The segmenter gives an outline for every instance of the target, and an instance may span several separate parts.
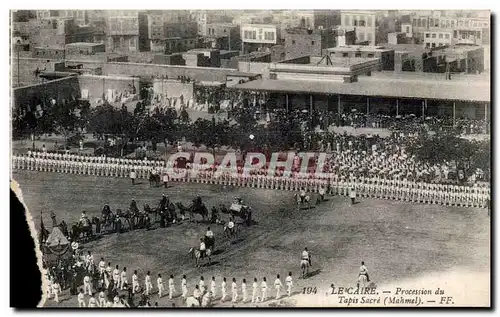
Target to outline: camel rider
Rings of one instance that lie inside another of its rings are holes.
[[[200,238],[200,249],[199,247],[200,253],[200,258],[204,258],[206,253],[206,248],[204,240]]]
[[[130,204],[129,209],[132,214],[136,214],[139,213],[139,210],[137,206],[136,201],[133,199],[132,199]]]
[[[218,223],[218,211],[216,207],[214,205],[211,210],[211,222],[214,223]]]
[[[88,217],[85,210],[84,212],[83,210],[80,220],[80,224],[83,226],[87,226],[89,225],[89,221]]]
[[[200,196],[197,196],[194,201],[194,202],[197,206],[201,206],[202,204],[202,200]]]
[[[168,201],[168,198],[164,195],[166,194],[163,194],[159,204],[159,209],[160,211],[164,211],[166,209]]]
[[[303,252],[302,251],[302,255],[301,259],[303,260],[307,260],[310,266],[312,266],[310,254],[306,246]]]
[[[304,189],[305,188],[301,188],[300,194],[301,202],[303,203],[305,199],[306,195],[306,193]]]
[[[362,260],[359,273],[359,276],[364,275],[366,275],[367,281],[368,282],[370,281],[367,268]]]

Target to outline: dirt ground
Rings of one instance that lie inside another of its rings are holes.
[[[216,253],[211,266],[194,267],[194,262],[188,255],[189,248],[197,245],[207,228],[206,224],[184,223],[170,227],[107,235],[83,246],[93,252],[96,261],[102,257],[113,265],[126,266],[131,273],[138,268],[140,281],[144,283],[145,273],[150,270],[155,288],[157,274],[161,273],[165,283],[170,274],[174,274],[178,293],[182,275],[187,274],[190,295],[200,276],[204,276],[207,286],[212,276],[216,276],[217,288],[216,299],[220,298],[220,284],[223,277],[227,277],[229,290],[231,278],[236,277],[239,286],[246,277],[249,297],[254,276],[260,281],[266,275],[269,287],[279,273],[283,283],[290,270],[294,275],[294,295],[283,305],[302,306],[318,305],[335,307],[337,300],[320,298],[331,284],[355,287],[360,262],[365,261],[370,273],[370,278],[379,285],[399,285],[450,272],[471,272],[481,275],[481,289],[489,289],[490,253],[490,220],[486,210],[405,203],[387,200],[361,199],[352,207],[347,197],[328,197],[328,201],[308,210],[298,210],[293,201],[292,192],[245,188],[226,188],[216,185],[174,183],[169,189],[149,188],[147,181],[132,186],[128,180],[64,174],[18,171],[13,173],[13,178],[20,183],[23,197],[38,227],[42,211],[45,225],[51,228],[50,211],[54,210],[59,221],[73,222],[78,220],[84,209],[90,215],[99,215],[103,205],[107,203],[114,210],[118,208],[126,209],[133,198],[137,201],[139,208],[145,203],[156,205],[164,192],[174,201],[187,204],[199,194],[209,209],[215,204],[230,203],[234,196],[241,196],[244,202],[254,208],[253,217],[256,222],[252,227],[243,227],[239,238],[232,242],[222,237],[222,226],[211,226],[216,238]],[[311,276],[301,280],[299,264],[301,252],[306,245],[312,254]],[[461,278],[455,278],[453,285],[443,278],[438,284],[445,288],[466,287],[466,281],[480,281],[471,275],[467,280],[462,273]],[[70,298],[67,290],[59,306],[77,306],[76,296]],[[171,306],[173,301],[153,295],[151,301],[163,306]],[[305,287],[317,287],[318,295],[300,294]],[[174,298],[175,305],[182,306],[181,298]],[[230,306],[229,302],[221,305],[217,299],[215,306]],[[268,301],[260,306],[274,305],[275,301]],[[235,306],[250,306],[255,305],[239,303]],[[51,300],[47,306],[56,305]]]

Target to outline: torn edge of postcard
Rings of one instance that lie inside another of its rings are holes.
[[[40,244],[38,238],[38,233],[35,227],[35,223],[26,203],[24,202],[21,189],[19,185],[15,180],[11,179],[10,187],[17,197],[25,209],[25,213],[26,221],[28,225],[30,232],[32,238],[35,246],[35,252],[37,260],[37,265],[41,274],[41,289],[40,289],[42,296],[40,301],[36,307],[43,307],[45,304],[47,299],[47,295],[45,291],[48,286],[47,274],[46,276],[45,271],[43,268],[43,263],[42,259],[43,255],[40,248]]]

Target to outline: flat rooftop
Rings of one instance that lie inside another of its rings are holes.
[[[393,78],[385,78],[369,76],[359,76],[357,82],[350,83],[313,81],[301,80],[282,80],[260,79],[237,85],[230,87],[233,89],[289,93],[307,93],[351,95],[381,97],[430,99],[447,100],[458,100],[480,102],[490,102],[490,83],[482,81],[475,81],[472,76],[469,80],[453,81],[455,80],[435,79],[423,80],[404,78],[404,76],[400,76]]]
[[[378,46],[358,45],[351,45],[347,46],[342,46],[331,48],[327,48],[327,51],[339,52],[354,51],[372,52],[373,51],[390,51],[391,49],[384,46]]]
[[[106,45],[103,43],[93,43],[81,42],[77,42],[75,43],[71,43],[64,45],[67,47],[92,47]]]
[[[326,64],[327,60],[328,59],[322,59],[322,57],[312,57],[310,63],[305,65],[315,66],[319,66],[326,67],[324,66],[341,67],[346,67],[372,61],[377,61],[380,59],[376,58],[371,58],[355,57],[351,58],[337,57],[329,57],[329,61],[331,61],[331,64]],[[318,62],[321,61],[319,65]],[[294,64],[292,65],[296,65],[298,64]]]

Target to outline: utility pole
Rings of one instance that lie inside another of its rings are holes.
[[[21,86],[20,85],[20,48],[18,43],[16,44],[17,58],[17,87]]]

